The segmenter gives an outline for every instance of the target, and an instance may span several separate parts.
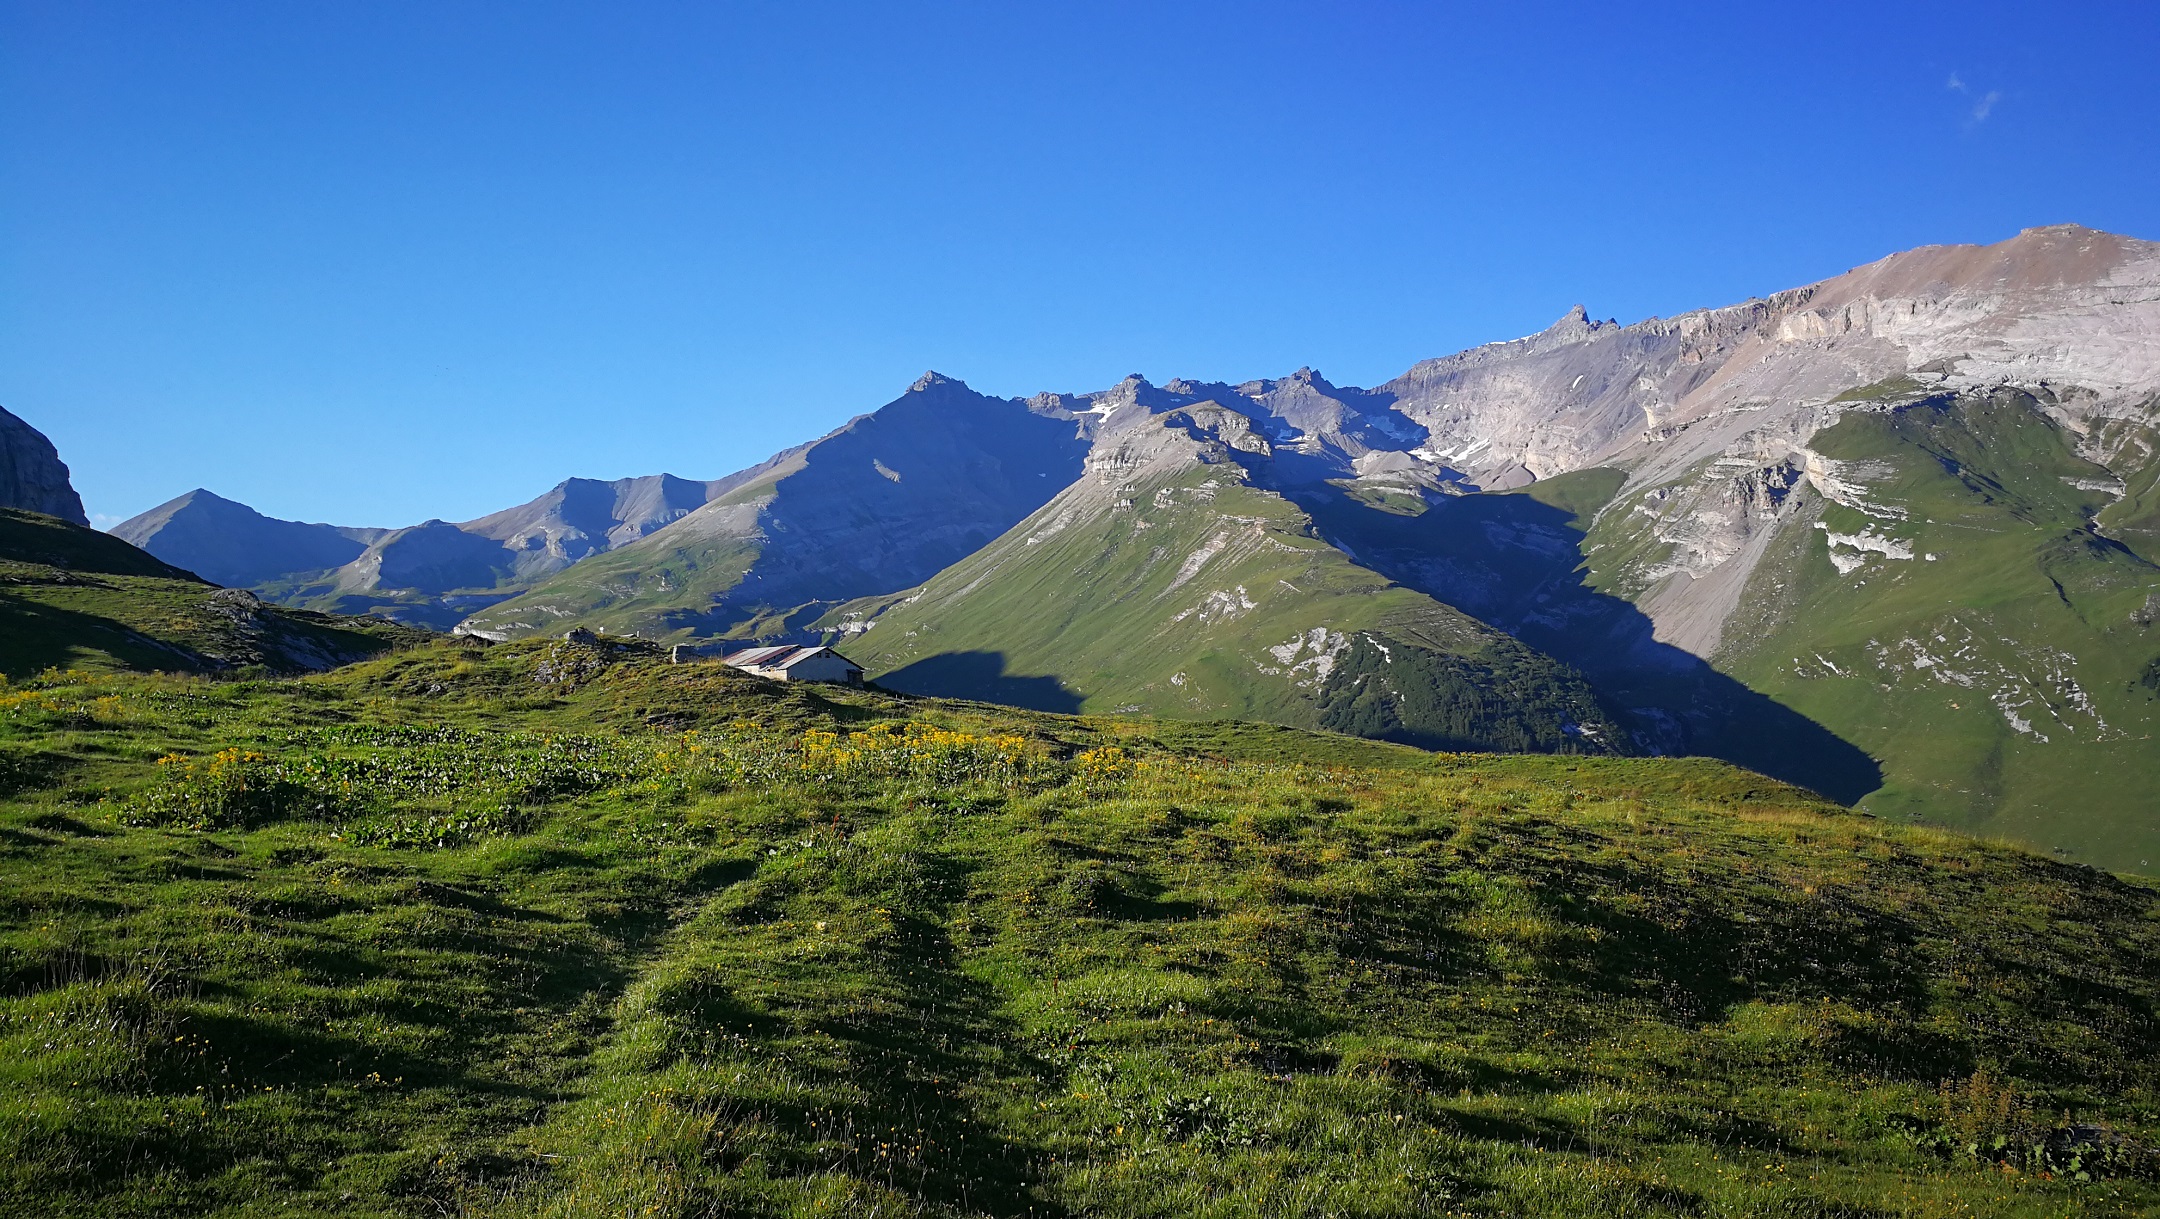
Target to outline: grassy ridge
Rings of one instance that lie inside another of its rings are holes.
[[[380,620],[342,617],[261,605],[249,594],[225,591],[108,535],[41,514],[0,509],[0,675],[22,677],[52,667],[220,672],[252,667],[284,672],[328,668],[424,638],[426,633]]]
[[[1709,761],[1440,755],[1283,729],[1063,718],[849,691],[780,688],[710,665],[666,666],[634,644],[427,647],[311,679],[248,682],[56,673],[0,695],[0,1208],[15,1214],[959,1214],[1998,1215],[2135,1214],[2153,1207],[2160,892],[2018,851],[1862,817]]]

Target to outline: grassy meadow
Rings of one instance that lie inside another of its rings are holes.
[[[648,646],[434,643],[313,677],[244,680],[53,670],[0,687],[0,1211],[12,1215],[1187,1215],[1774,1216],[2133,1215],[2160,1209],[2160,888],[2007,847],[1865,817],[1738,769],[1702,760],[1447,755],[1268,726],[1063,717],[857,691],[781,687],[709,664],[668,666]]]

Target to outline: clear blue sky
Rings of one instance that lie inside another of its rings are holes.
[[[721,475],[887,401],[927,367],[999,394],[1101,388],[1127,373],[1240,380],[1313,365],[1340,383],[1377,383],[1421,358],[1542,328],[1574,303],[1628,321],[1813,281],[1912,244],[2000,240],[2029,225],[2069,220],[2160,239],[2160,7],[2149,3],[1890,3],[1786,5],[1099,4],[213,3],[0,2],[0,402],[56,439],[91,510],[109,523],[199,484],[281,516],[379,526],[471,517],[530,498],[565,476]]]

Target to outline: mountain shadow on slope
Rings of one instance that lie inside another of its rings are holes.
[[[193,670],[201,667],[196,656],[187,650],[150,637],[110,617],[15,596],[0,596],[0,676],[25,677],[50,669],[76,668],[101,652],[121,666],[145,670]]]
[[[1005,653],[994,651],[944,652],[909,664],[877,679],[878,686],[908,694],[989,702],[1039,711],[1072,714],[1079,712],[1084,697],[1055,676],[1028,676],[1008,674]]]
[[[1882,770],[1873,758],[1822,725],[1728,677],[1687,651],[1656,640],[1651,619],[1629,601],[1591,588],[1584,572],[1582,515],[1525,494],[1478,494],[1442,501],[1415,517],[1378,509],[1327,488],[1286,489],[1329,539],[1387,577],[1435,597],[1581,671],[1604,698],[1627,710],[1638,745],[1658,753],[1713,756],[1810,789],[1849,805],[1883,785]]]

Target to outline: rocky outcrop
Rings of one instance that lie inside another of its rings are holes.
[[[54,445],[42,433],[5,409],[0,409],[0,506],[51,515],[78,524],[88,524],[81,500],[71,485],[69,468],[61,461]]]

